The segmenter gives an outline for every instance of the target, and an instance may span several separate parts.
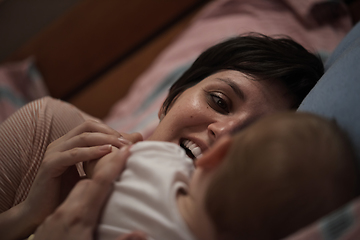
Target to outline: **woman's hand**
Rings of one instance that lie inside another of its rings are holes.
[[[112,188],[113,182],[123,170],[129,153],[128,148],[124,148],[119,149],[113,148],[111,153],[103,157],[95,166],[92,179],[88,179],[82,180],[76,184],[66,200],[56,209],[54,213],[47,218],[43,224],[39,227],[35,233],[35,240],[50,239],[67,239],[86,240],[93,239],[93,235],[99,219],[100,213]],[[124,235],[116,240],[146,240],[146,234],[139,232],[136,232]]]
[[[73,189],[66,200],[57,208],[53,214],[48,217],[40,227],[35,231],[35,240],[48,239],[74,239],[78,240],[85,239],[92,239],[95,228],[102,208],[112,188],[112,184],[124,168],[129,152],[127,146],[120,149],[112,148],[112,152],[99,160],[94,169],[93,175],[92,179],[85,179],[78,182]]]
[[[29,213],[29,216],[39,224],[60,204],[61,194],[67,195],[66,190],[61,192],[62,189],[69,189],[79,180],[79,178],[74,168],[67,171],[70,166],[74,166],[76,163],[98,159],[111,152],[111,145],[120,148],[124,145],[119,140],[120,134],[106,125],[95,121],[86,121],[63,136],[53,142],[48,146],[43,160],[27,198],[24,202]],[[66,171],[66,174],[62,181],[62,176]]]
[[[76,163],[89,161],[101,158],[111,152],[111,145],[120,148],[125,145],[124,142],[128,143],[124,138],[128,137],[130,141],[135,141],[143,139],[140,134],[132,134],[130,135],[124,134],[125,137],[119,139],[120,134],[106,125],[99,122],[90,120],[83,123],[49,145],[45,153],[44,158],[29,192],[28,196],[25,201],[0,215],[0,231],[5,239],[26,237],[35,231],[36,227],[43,222],[46,217],[51,214],[54,210],[68,194],[71,189],[80,178],[74,166]],[[12,226],[16,226],[16,230],[12,230]]]

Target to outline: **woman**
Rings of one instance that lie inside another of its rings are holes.
[[[322,63],[318,58],[290,39],[284,38],[276,39],[256,34],[237,37],[216,45],[203,52],[193,64],[171,88],[168,96],[159,112],[160,123],[149,139],[154,140],[174,142],[184,147],[190,157],[195,160],[223,135],[247,125],[261,116],[285,109],[296,108],[324,72]],[[16,238],[30,235],[36,228],[62,201],[79,178],[70,166],[80,162],[86,162],[105,156],[110,150],[110,144],[119,148],[128,142],[124,138],[118,139],[121,135],[113,130],[88,116],[76,109],[64,103],[50,99],[42,99],[22,109],[3,124],[0,129],[2,140],[0,148],[5,153],[2,162],[5,168],[1,177],[1,190],[6,197],[0,204],[4,212],[0,216],[0,235]],[[141,140],[141,135],[123,135],[132,142]],[[11,142],[17,145],[23,155],[17,155]],[[90,172],[94,165],[93,161],[85,167]],[[191,141],[189,148],[184,146],[185,141]],[[9,160],[18,165],[8,165]],[[11,231],[12,226],[16,226],[17,231]],[[19,168],[26,169],[19,175]],[[60,180],[66,177],[66,181]]]

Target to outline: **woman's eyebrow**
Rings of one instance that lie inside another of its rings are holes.
[[[241,100],[245,100],[245,96],[243,92],[238,86],[239,85],[236,85],[232,79],[228,78],[216,78],[219,80],[224,82],[232,88],[235,93]]]

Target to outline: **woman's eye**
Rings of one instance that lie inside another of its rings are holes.
[[[212,93],[213,94],[210,94],[212,101],[216,106],[216,108],[220,108],[221,110],[222,111],[226,111],[224,112],[228,113],[230,112],[228,104],[224,99],[217,95]]]

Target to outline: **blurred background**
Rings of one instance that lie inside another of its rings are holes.
[[[341,39],[359,19],[360,0],[201,0],[40,0],[0,0],[0,120],[4,119],[10,114],[27,102],[42,96],[47,95],[67,101],[84,111],[98,118],[106,117],[117,101],[125,96],[136,79],[152,65],[161,52],[177,39],[179,45],[189,44],[177,53],[181,59],[183,52],[194,51],[181,61],[188,62],[206,47],[220,40],[249,30],[272,34],[288,34],[306,46],[311,46],[322,55],[326,57]],[[163,68],[166,73],[162,77],[176,70]],[[178,40],[184,34],[188,36]],[[147,87],[152,88],[152,82]]]

